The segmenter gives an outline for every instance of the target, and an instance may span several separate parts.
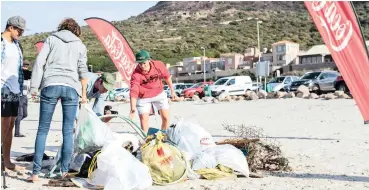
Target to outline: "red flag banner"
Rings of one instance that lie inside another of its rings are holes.
[[[365,43],[363,39],[358,21],[350,1],[305,1],[305,4],[317,28],[321,35],[324,42],[328,48],[333,58],[355,101],[364,119],[364,123],[369,123],[369,61]]]
[[[97,18],[93,17],[94,18],[88,18],[84,20],[89,26],[103,45],[117,68],[126,84],[130,85],[131,76],[133,72],[136,67],[135,56],[129,44],[126,40],[124,36],[120,33],[116,27],[109,22],[101,18]]]
[[[38,54],[41,50],[43,46],[44,42],[43,41],[39,41],[34,44],[37,50],[37,52]]]

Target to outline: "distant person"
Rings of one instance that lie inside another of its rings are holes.
[[[47,37],[41,50],[38,55],[35,63],[33,69],[31,81],[31,95],[35,96],[38,90],[41,89],[40,98],[40,109],[39,124],[35,144],[35,150],[33,162],[33,169],[32,176],[27,179],[31,181],[38,181],[38,176],[42,167],[42,160],[45,149],[46,138],[50,128],[52,117],[59,99],[61,100],[63,115],[62,131],[63,137],[63,142],[61,154],[61,166],[62,178],[68,177],[69,164],[72,156],[73,148],[73,136],[75,120],[80,96],[83,104],[87,102],[87,93],[86,95],[88,69],[87,68],[87,51],[85,46],[80,39],[81,32],[81,28],[75,20],[69,18],[62,21],[58,27],[56,32]]]
[[[23,70],[22,70],[24,78],[23,87],[23,96],[20,96],[18,111],[18,115],[16,120],[15,123],[15,132],[14,137],[25,137],[25,135],[21,134],[20,131],[20,126],[21,120],[25,119],[28,115],[28,96],[30,89],[30,85],[31,73],[33,72],[29,71],[29,69],[30,64],[29,61],[25,60],[23,63]]]
[[[13,164],[10,159],[10,151],[12,143],[14,124],[18,114],[19,98],[22,94],[23,88],[23,74],[22,70],[23,62],[23,50],[18,40],[22,35],[26,27],[26,23],[25,19],[19,16],[13,16],[8,19],[4,32],[1,35],[1,137],[3,158],[5,168],[12,170],[24,170],[25,168]]]
[[[168,70],[163,62],[150,59],[150,55],[146,50],[142,50],[136,54],[136,61],[138,64],[132,75],[130,83],[131,83],[130,96],[130,117],[132,120],[134,112],[135,114],[137,108],[140,119],[141,127],[143,131],[147,134],[148,130],[149,121],[149,117],[151,110],[153,104],[159,111],[162,120],[162,124],[161,129],[166,130],[169,126],[169,103],[167,97],[167,95],[164,90],[164,86],[161,79],[164,79],[169,87],[173,99],[177,98],[174,91],[171,76]]]
[[[109,91],[113,91],[114,87],[115,80],[113,75],[109,73],[103,73],[100,77],[96,74],[90,72],[86,75],[87,83],[87,98],[88,100],[95,99],[92,109],[96,114],[97,116],[101,116],[106,114],[110,114],[110,112],[106,113],[102,113],[105,105],[105,100],[104,95]],[[105,119],[103,121],[107,122],[109,120]],[[78,112],[77,114],[77,120],[78,118]]]

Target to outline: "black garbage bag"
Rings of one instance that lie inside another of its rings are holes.
[[[90,166],[95,168],[91,171],[94,171],[97,167],[97,162],[93,163],[92,164],[93,158],[94,158],[96,154],[97,154],[102,150],[99,150],[95,151],[87,153],[85,154],[89,154],[88,155],[85,160],[79,172],[76,176],[76,177],[87,178],[88,178],[88,175]],[[91,166],[93,164],[96,166]],[[72,172],[74,171],[70,171],[68,172]]]
[[[16,161],[21,162],[32,162],[34,157],[34,153],[30,153],[32,154],[27,154],[20,156],[16,158]],[[43,156],[43,160],[47,160],[54,159],[54,157],[50,156],[49,156],[44,153]]]

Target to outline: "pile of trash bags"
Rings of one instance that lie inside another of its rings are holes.
[[[212,136],[201,126],[190,122],[186,122],[184,119],[180,119],[177,123],[171,125],[167,131],[168,140],[172,141],[177,146],[180,151],[184,152],[186,158],[191,164],[191,169],[204,178],[209,179],[217,179],[226,176],[236,176],[234,175],[227,175],[230,174],[234,174],[233,171],[238,172],[246,177],[249,177],[249,170],[247,161],[242,151],[231,145],[226,144],[217,146]]]
[[[137,136],[130,134],[119,134],[114,132],[100,120],[88,106],[83,106],[80,112],[78,124],[75,135],[74,146],[74,153],[70,167],[71,170],[78,172],[77,177],[71,180],[78,186],[86,188],[104,188],[105,190],[120,189],[124,190],[135,189],[144,189],[154,185],[166,185],[202,178],[207,179],[236,178],[238,174],[249,178],[249,170],[247,161],[241,151],[232,145],[216,145],[212,136],[202,126],[181,119],[169,127],[165,132],[159,131],[140,140]]]

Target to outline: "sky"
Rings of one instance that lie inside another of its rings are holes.
[[[23,17],[26,21],[27,27],[30,31],[25,31],[24,35],[34,34],[35,33],[55,31],[59,23],[65,18],[69,17],[74,18],[81,26],[88,25],[84,21],[85,18],[92,17],[99,17],[109,21],[117,21],[126,19],[132,16],[136,16],[151,7],[155,5],[158,1],[131,1],[121,2],[113,1],[109,2],[85,1],[74,2],[68,1],[43,1],[45,2],[37,1],[22,1],[1,1],[1,31],[4,31],[8,17],[19,15]]]

